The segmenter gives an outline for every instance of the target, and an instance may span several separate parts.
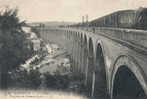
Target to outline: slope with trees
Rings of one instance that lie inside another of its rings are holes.
[[[0,74],[1,80],[1,88],[7,88],[8,81],[8,72],[9,72],[19,67],[20,64],[24,63],[26,59],[27,59],[33,54],[33,50],[31,48],[31,42],[26,39],[26,35],[22,30],[22,26],[25,25],[25,22],[21,22],[18,16],[17,15],[18,10],[16,9],[9,9],[7,8],[6,10],[1,12],[0,15],[0,70],[1,76]]]

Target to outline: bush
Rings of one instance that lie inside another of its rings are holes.
[[[84,74],[80,73],[72,73],[70,76],[70,80],[75,81],[83,81],[84,79]]]
[[[68,86],[70,82],[70,81],[67,75],[55,75],[55,77],[57,80],[56,85],[57,83],[57,87],[60,89],[64,89],[69,87]]]
[[[34,88],[32,89],[36,88],[35,89],[39,87],[41,83],[42,79],[41,80],[40,74],[38,70],[33,70],[33,69],[28,72],[25,70],[18,69],[17,70],[10,72],[12,73],[8,75],[10,75],[9,83],[9,86],[15,87],[28,88]]]
[[[56,83],[57,80],[56,80],[55,76],[54,76],[49,73],[45,73],[44,75],[45,79],[45,83],[47,87],[52,89],[53,87],[53,89],[56,88],[57,88]]]
[[[32,70],[34,69],[30,70],[30,72],[28,74],[28,78],[29,84],[31,88],[38,88],[40,85],[42,80],[40,76],[41,76],[40,72],[36,69],[37,70]]]
[[[45,78],[45,83],[48,88],[55,89],[64,89],[68,88],[68,86],[70,82],[68,75],[61,75],[57,74],[55,75],[51,75],[50,73],[46,73],[44,74]]]

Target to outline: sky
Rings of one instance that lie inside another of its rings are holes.
[[[13,8],[18,8],[19,11],[18,14],[22,20],[26,20],[28,22],[36,22],[55,21],[60,21],[77,22],[81,22],[82,20],[82,16],[84,16],[88,15],[90,21],[91,20],[92,20],[105,15],[111,13],[115,11],[127,9],[136,9],[140,7],[147,7],[147,0],[0,0],[0,9],[2,9],[6,7]]]

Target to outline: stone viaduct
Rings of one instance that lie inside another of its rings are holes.
[[[84,74],[85,80],[85,84],[90,88],[91,94],[92,96],[96,96],[98,91],[99,95],[102,95],[107,94],[112,98],[110,99],[115,99],[116,96],[120,94],[134,97],[138,97],[142,96],[147,95],[147,31],[139,30],[128,29],[110,28],[106,27],[108,28],[103,27],[99,28],[98,27],[93,29],[89,28],[81,28],[83,27],[76,28],[72,28],[66,27],[64,28],[44,28],[41,33],[41,37],[46,40],[50,40],[59,44],[63,46],[67,51],[71,57],[72,63],[73,63],[72,68],[73,72],[77,73],[81,73]]]

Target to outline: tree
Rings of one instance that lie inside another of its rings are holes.
[[[12,70],[17,68],[20,64],[25,62],[25,60],[29,58],[31,55],[33,51],[29,48],[31,48],[30,42],[26,39],[26,35],[22,30],[22,26],[26,23],[20,21],[17,15],[18,10],[16,9],[6,9],[4,12],[0,13],[0,64],[1,82],[1,86],[2,88],[6,88],[7,86],[7,80],[8,72]]]

